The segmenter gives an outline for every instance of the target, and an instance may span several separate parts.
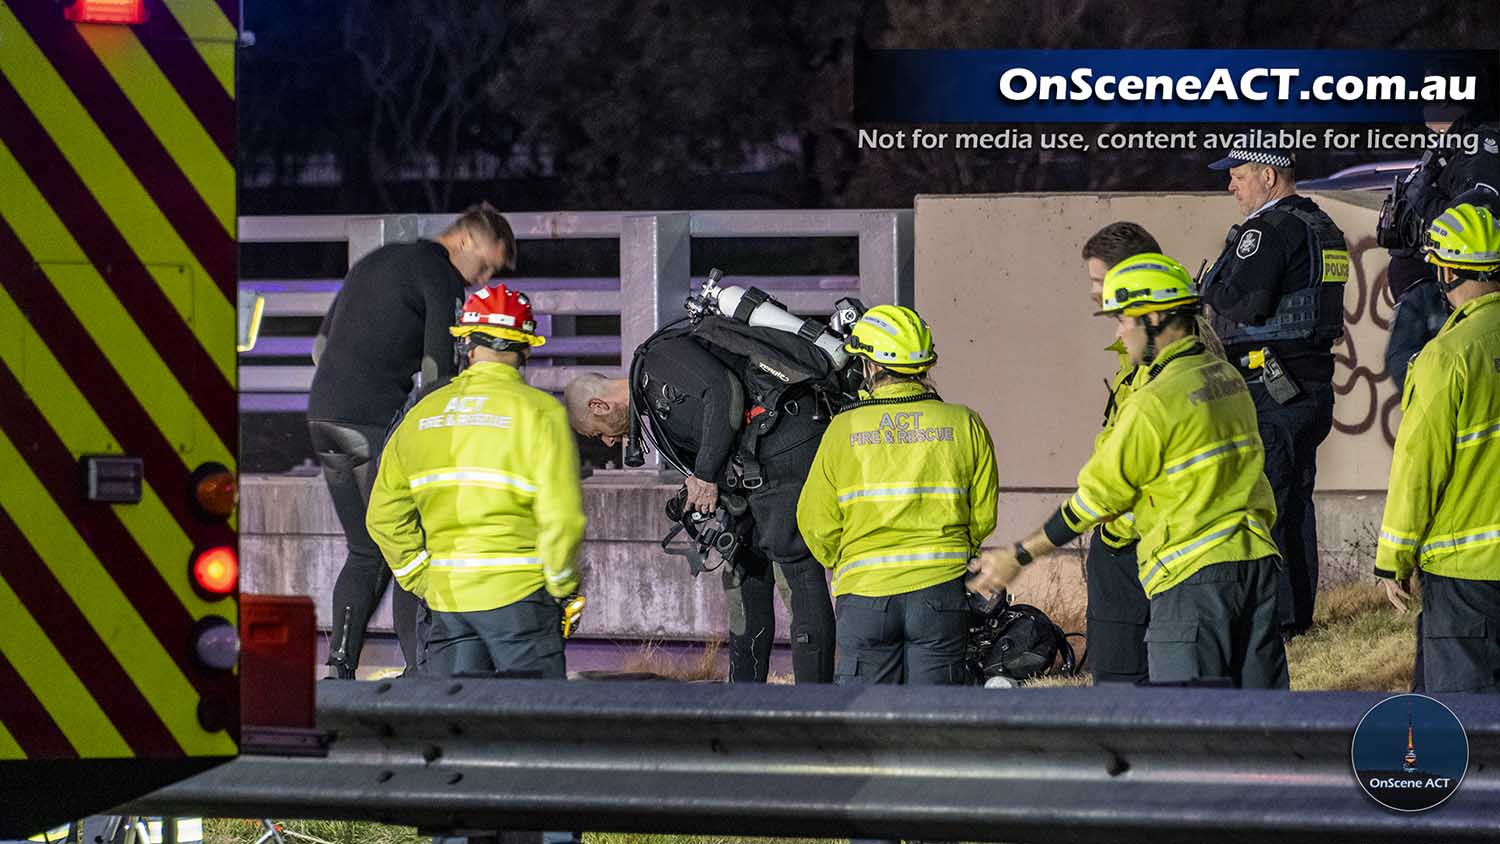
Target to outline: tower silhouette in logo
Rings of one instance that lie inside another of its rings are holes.
[[[1410,701],[1408,703],[1408,746],[1403,761],[1402,771],[1407,773],[1411,773],[1417,771],[1417,758],[1414,748],[1414,735],[1412,709],[1412,705]]]

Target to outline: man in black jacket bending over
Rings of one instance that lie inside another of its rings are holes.
[[[758,442],[755,455],[763,483],[744,492],[753,526],[750,542],[743,545],[722,574],[729,611],[730,682],[766,682],[774,632],[773,589],[779,581],[790,611],[794,678],[798,684],[832,682],[834,648],[834,615],[824,569],[811,555],[796,526],[796,504],[827,423],[815,418],[815,403],[810,393],[793,391],[774,410],[781,418]],[[737,472],[733,460],[747,421],[768,409],[751,407],[741,377],[691,336],[677,335],[647,342],[636,373],[642,383],[636,385],[659,433],[685,463],[687,495],[684,509],[713,514],[719,503],[720,485]],[[632,388],[627,378],[611,379],[591,372],[569,383],[563,397],[575,432],[613,446],[629,432]],[[734,478],[738,490],[745,490],[744,480]]]
[[[359,260],[349,272],[320,329],[313,353],[317,367],[309,394],[308,429],[346,539],[348,553],[334,588],[329,666],[333,677],[354,678],[367,624],[392,575],[365,527],[366,511],[386,431],[404,404],[417,374],[425,386],[455,374],[454,343],[449,331],[467,288],[487,282],[499,269],[515,267],[515,237],[507,220],[487,203],[469,208],[434,239],[384,245]],[[415,631],[418,600],[398,586],[392,600],[394,624],[407,665],[416,665],[419,645]]]

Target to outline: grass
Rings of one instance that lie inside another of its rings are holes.
[[[1339,587],[1320,597],[1315,614],[1315,627],[1308,633],[1291,641],[1287,648],[1292,690],[1344,690],[1405,692],[1410,689],[1415,648],[1415,610],[1400,615],[1388,603],[1382,587],[1375,583],[1358,583]]]
[[[665,651],[658,642],[650,641],[644,643],[636,653],[626,659],[622,669],[625,673],[648,673],[676,681],[691,682],[722,681],[727,675],[727,655],[723,653],[721,643],[716,640],[705,643],[696,655],[683,658],[674,656]]]
[[[277,823],[287,844],[427,844],[431,839],[426,836],[419,836],[414,828],[350,821],[298,820]],[[204,844],[253,844],[264,831],[259,820],[237,819],[204,819]]]
[[[306,820],[279,822],[278,827],[289,844],[429,844],[428,836],[419,836],[414,828],[391,826],[363,822]],[[687,836],[659,834],[610,833],[584,833],[584,844],[757,844],[828,844],[820,839],[751,838],[740,836]],[[252,844],[263,831],[259,821],[239,819],[208,819],[204,827],[204,844]]]
[[[1315,614],[1315,625],[1310,632],[1289,642],[1287,650],[1291,687],[1293,691],[1332,690],[1406,692],[1410,687],[1415,649],[1415,611],[1400,615],[1388,604],[1382,587],[1371,582],[1342,585],[1320,596]],[[1028,683],[1027,687],[1092,686],[1087,674],[1076,677],[1048,677]]]
[[[1287,651],[1293,690],[1350,690],[1403,692],[1409,689],[1414,651],[1414,613],[1399,614],[1386,603],[1383,589],[1378,584],[1358,583],[1335,588],[1320,597],[1313,630],[1289,643]],[[290,821],[282,825],[289,844],[426,844],[413,828],[344,821]],[[689,658],[674,657],[655,643],[648,643],[625,663],[624,671],[649,673],[681,681],[721,681],[725,674],[721,647],[712,642],[699,654]],[[585,833],[584,844],[722,844],[759,841],[794,844],[800,840],[615,833]],[[252,844],[261,832],[258,821],[223,819],[205,821],[205,844]],[[1092,680],[1086,675],[1072,678],[1056,677],[1033,682],[1027,687],[1088,686]],[[790,683],[790,676],[773,675],[771,682]]]

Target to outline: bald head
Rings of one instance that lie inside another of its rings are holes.
[[[566,384],[563,393],[563,401],[572,429],[581,436],[596,438],[611,446],[620,441],[629,430],[629,391],[626,379],[620,378],[611,379],[599,373],[585,373]]]

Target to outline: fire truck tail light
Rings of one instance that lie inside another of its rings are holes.
[[[198,551],[194,556],[192,564],[193,584],[209,598],[218,598],[230,595],[238,586],[238,564],[236,551],[228,546],[217,546]]]
[[[144,0],[75,0],[64,9],[65,18],[70,21],[81,23],[114,24],[136,25],[145,23],[149,17]]]

